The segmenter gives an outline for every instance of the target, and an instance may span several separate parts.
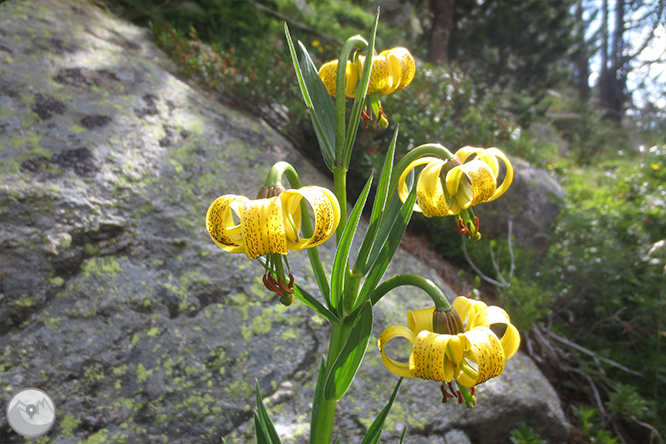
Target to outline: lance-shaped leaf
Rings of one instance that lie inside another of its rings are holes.
[[[281,444],[281,442],[274,426],[270,419],[263,403],[258,383],[258,380],[256,383],[256,389],[257,409],[254,413],[255,432],[256,434],[258,444]]]
[[[362,112],[365,105],[366,94],[370,81],[370,77],[372,66],[372,61],[374,57],[374,50],[376,34],[380,12],[378,7],[373,25],[367,49],[366,60],[359,84],[347,127],[347,134],[344,146],[344,161],[343,165],[348,168]]]
[[[349,255],[352,243],[370,188],[372,181],[372,175],[367,182],[352,211],[339,242],[336,253],[333,265],[331,279],[331,302],[334,310],[340,316],[342,308],[344,283],[345,276],[348,270],[348,263]],[[357,295],[349,295],[354,297]]]
[[[335,108],[332,100],[320,78],[316,69],[305,47],[299,41],[300,58],[297,54],[286,23],[285,24],[285,32],[300,89],[309,111],[324,160],[328,168],[332,171],[334,163],[335,137]]]
[[[370,259],[368,262],[369,271],[358,298],[357,302],[360,303],[364,302],[367,295],[375,289],[384,275],[399,245],[400,241],[411,218],[414,203],[416,200],[416,193],[413,188],[408,197],[402,206],[395,218],[392,218],[392,224],[384,230],[380,227],[376,242],[370,255]],[[387,218],[392,212],[389,208],[394,205],[395,199],[399,199],[396,192],[393,196],[387,212]]]
[[[389,146],[378,184],[369,224],[367,232],[359,251],[356,264],[354,268],[355,272],[362,272],[366,269],[365,266],[371,248],[375,241],[379,226],[385,212],[393,163],[395,149],[398,133],[398,127],[396,127],[393,138]]]
[[[356,313],[358,313],[346,341],[332,366],[325,383],[324,391],[324,395],[327,400],[340,400],[345,394],[352,382],[359,368],[365,354],[370,336],[372,332],[372,324],[373,320],[372,305],[368,302]]]
[[[311,413],[310,444],[319,444],[315,441],[317,436],[316,431],[318,420],[318,416],[323,394],[326,371],[326,359],[322,357],[314,395],[313,403]]]
[[[399,379],[388,402],[373,422],[366,434],[361,444],[378,444],[380,437],[386,418],[388,415],[397,395],[402,382],[404,378],[399,378]],[[403,435],[404,437],[404,430]]]
[[[340,322],[338,317],[324,306],[320,301],[310,294],[303,288],[297,284],[293,287],[294,291],[293,296],[300,300],[314,311],[319,314],[325,318],[331,323],[338,323]]]

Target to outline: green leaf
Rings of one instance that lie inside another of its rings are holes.
[[[398,381],[388,402],[373,422],[366,434],[361,444],[378,444],[380,437],[386,418],[390,411],[400,388],[403,378],[401,377]],[[406,430],[403,431],[403,439]]]
[[[405,426],[401,435],[401,437],[398,444],[402,444],[406,435],[407,429],[407,427]]]
[[[330,296],[330,288],[319,254],[317,247],[308,248],[308,255],[318,287],[326,303],[326,306],[331,307]],[[311,235],[311,233],[308,234],[304,233],[307,237]]]
[[[366,59],[354,102],[347,128],[347,135],[343,152],[345,157],[343,165],[348,169],[355,140],[363,108],[365,107],[366,95],[370,79],[371,68],[374,55],[374,50],[376,34],[379,18],[379,7],[372,27],[371,35],[367,49]]]
[[[304,303],[314,311],[319,314],[325,318],[331,323],[340,323],[339,318],[335,314],[325,307],[322,303],[300,286],[297,284],[293,287],[294,291],[293,296],[295,297]]]
[[[390,208],[397,200],[399,204],[399,197],[394,193],[385,218],[390,219],[392,222],[387,230],[382,230],[382,226],[378,235],[378,240],[373,247],[368,264],[370,268],[358,298],[358,303],[362,303],[367,295],[374,290],[379,283],[387,269],[399,245],[400,241],[411,218],[414,204],[416,200],[416,191],[414,187],[406,200],[400,208],[399,214],[394,217],[390,217],[391,213]],[[384,238],[383,231],[387,231],[388,235]]]
[[[352,211],[338,244],[331,275],[331,301],[333,310],[341,314],[345,275],[348,271],[348,265],[349,255],[352,243],[372,182],[372,175],[368,180]]]
[[[301,55],[300,59],[302,68],[302,73],[312,101],[312,106],[311,113],[317,136],[320,141],[320,147],[325,160],[331,171],[333,171],[335,146],[335,107],[333,99],[328,92],[305,46],[299,40],[299,46],[301,51]]]
[[[301,52],[300,63],[286,23],[285,24],[285,33],[298,81],[305,103],[309,110],[322,155],[328,168],[332,171],[334,163],[335,135],[335,108],[332,99],[326,90],[308,53],[304,46],[299,42]]]
[[[372,306],[368,301],[359,311],[345,343],[333,364],[325,382],[324,395],[327,400],[340,400],[345,394],[352,382],[361,364],[366,351],[369,339],[372,332],[373,315],[372,310]]]
[[[398,133],[398,127],[396,127],[393,138],[389,147],[382,170],[378,184],[369,225],[367,232],[359,251],[355,268],[356,273],[365,271],[365,265],[371,248],[374,243],[380,222],[381,222],[386,205],[388,194],[388,189],[392,172],[393,162],[395,149]]]
[[[281,443],[274,426],[270,419],[263,403],[258,383],[256,380],[256,391],[257,409],[254,414],[254,419],[258,444],[279,444]]]
[[[326,359],[322,356],[321,362],[314,395],[311,416],[310,441],[310,444],[319,444],[315,442],[316,436],[316,426],[318,422],[318,416],[322,398],[323,392],[326,373]]]

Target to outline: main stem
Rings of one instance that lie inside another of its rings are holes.
[[[334,193],[339,202],[341,218],[336,233],[336,237],[338,244],[346,227],[347,217],[347,208],[346,183],[347,169],[343,166],[334,167]]]
[[[325,394],[321,393],[322,398],[320,402],[319,409],[315,431],[315,438],[312,442],[324,444],[331,443],[332,439],[332,433],[338,399],[325,400]],[[327,366],[325,374],[329,373],[348,336],[352,323],[348,325],[341,323],[333,323],[332,328],[329,348],[326,362]]]

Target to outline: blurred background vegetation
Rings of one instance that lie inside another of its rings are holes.
[[[304,42],[318,65],[336,57],[342,41],[354,34],[367,34],[378,5],[382,8],[377,47],[406,46],[420,61],[413,85],[385,100],[384,107],[392,124],[388,131],[370,127],[359,134],[353,177],[363,177],[381,165],[395,123],[401,124],[397,156],[424,142],[439,142],[454,150],[465,145],[496,146],[547,171],[566,189],[566,202],[545,254],[536,263],[530,250],[513,247],[515,272],[505,286],[491,289],[523,331],[524,347],[557,388],[572,426],[570,443],[658,443],[666,434],[666,275],[666,150],[665,5],[663,1],[621,0],[484,0],[90,0],[153,31],[157,41],[185,72],[219,93],[227,103],[262,117],[323,168],[315,137],[299,92],[284,37],[283,22],[288,22],[293,37]],[[413,224],[431,240],[430,247],[460,268],[470,270],[452,221],[414,217]],[[488,246],[507,257],[508,243],[486,238],[466,249],[477,267],[489,273],[494,269]],[[543,443],[529,428],[517,425],[511,439],[515,443]],[[508,263],[498,270],[508,275]],[[552,136],[543,138],[543,127]]]

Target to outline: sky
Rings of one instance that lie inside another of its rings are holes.
[[[628,73],[627,84],[628,89],[632,94],[632,98],[635,106],[641,108],[648,100],[656,104],[659,108],[666,109],[666,63],[662,62],[636,69]],[[660,58],[664,61],[664,51],[666,51],[666,27],[663,23],[658,25],[653,39],[650,44],[637,58],[633,65],[639,65],[643,62]],[[625,42],[628,46],[627,53],[632,53],[641,46],[652,29],[643,29],[639,31],[625,33]],[[592,73],[589,80],[591,85],[596,85],[600,71],[600,57],[598,53],[590,60]],[[583,3],[586,10],[586,19],[590,18],[592,10],[601,8],[602,0],[588,0]],[[587,30],[589,40],[593,35],[601,27],[601,12],[599,12]],[[614,16],[615,0],[609,0],[609,21],[609,32],[612,33],[614,26]],[[647,76],[646,88],[639,90],[637,85]],[[645,14],[645,6],[636,12],[633,18],[637,19],[640,15]],[[643,2],[648,4],[647,8],[654,8],[656,0]]]

